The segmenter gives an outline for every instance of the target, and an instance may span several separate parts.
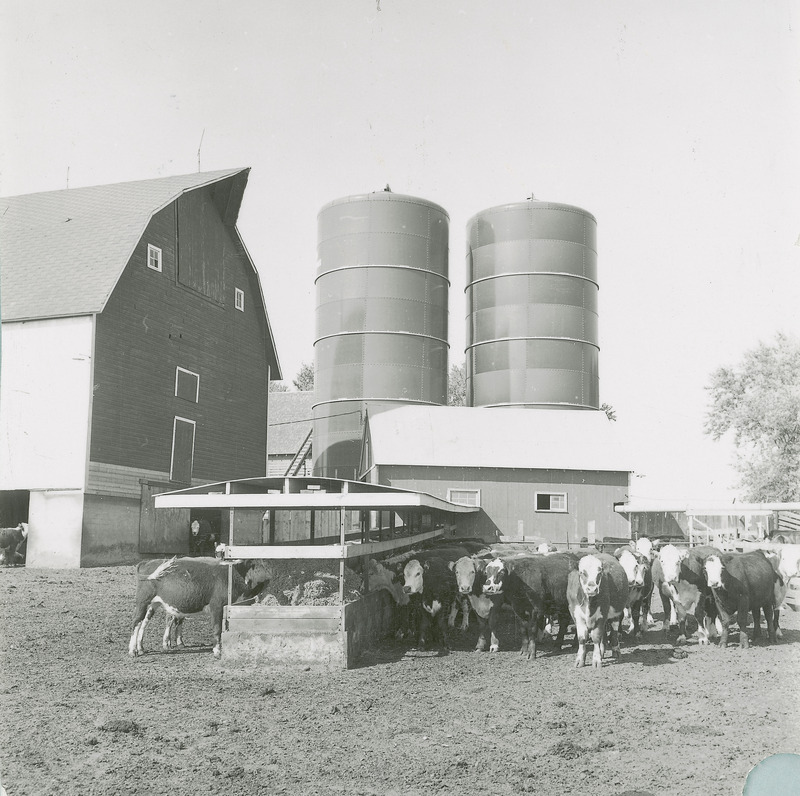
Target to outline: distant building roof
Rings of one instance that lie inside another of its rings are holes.
[[[621,428],[601,411],[449,407],[430,407],[413,405],[368,416],[373,464],[445,467],[469,467],[632,472],[634,468],[621,435]]]
[[[268,454],[272,456],[293,455],[298,451],[312,427],[312,406],[314,402],[314,391],[299,391],[297,392],[270,392],[268,407]]]
[[[249,169],[240,168],[155,179],[0,198],[0,266],[2,270],[2,320],[9,321],[71,316],[101,312],[152,216],[187,191],[236,176],[234,211],[226,223],[235,224]]]

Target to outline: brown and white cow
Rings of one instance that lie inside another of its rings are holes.
[[[431,557],[423,562],[416,559],[407,562],[404,568],[404,592],[411,597],[419,594],[420,601],[419,606],[417,646],[421,649],[426,649],[432,625],[436,629],[442,649],[449,650],[449,641],[447,633],[447,625],[452,626],[458,606],[456,602],[456,580],[447,560],[443,558]]]
[[[653,589],[653,581],[649,559],[642,555],[638,555],[628,548],[623,548],[615,552],[615,556],[625,571],[629,585],[629,595],[625,610],[625,618],[629,620],[630,626],[629,632],[636,637],[641,637],[647,624],[647,620],[651,596]]]
[[[0,528],[0,562],[10,566],[15,566],[24,562],[24,550],[27,540],[29,529],[28,523],[22,522],[16,526],[9,528]]]
[[[368,591],[373,592],[373,591],[384,590],[388,592],[396,603],[401,606],[407,605],[409,601],[409,595],[405,593],[402,584],[395,580],[395,573],[390,569],[386,567],[378,561],[370,558],[367,562],[367,573]]]
[[[708,644],[709,637],[714,634],[717,612],[715,603],[704,573],[704,564],[709,555],[720,555],[722,551],[710,546],[699,546],[689,549],[667,544],[660,549],[653,565],[654,587],[658,588],[664,610],[664,632],[677,621],[679,645],[687,640],[686,617],[693,614],[698,624],[698,641],[701,645]]]
[[[553,553],[545,555],[532,554],[491,561],[486,565],[486,580],[483,587],[484,594],[498,597],[502,595],[521,622],[523,633],[521,652],[528,660],[535,659],[537,651],[537,642],[542,637],[546,620],[550,617],[558,617],[559,630],[555,642],[556,649],[560,650],[569,621],[569,608],[567,600],[567,582],[570,571],[577,567],[577,557],[568,553]]]
[[[252,597],[269,578],[271,571],[266,562],[258,560],[239,561],[226,564],[216,559],[190,558],[174,558],[162,563],[146,577],[139,577],[139,572],[146,571],[147,567],[137,570],[137,593],[132,635],[129,644],[129,655],[136,656],[144,654],[143,637],[145,629],[157,606],[161,605],[169,617],[181,620],[187,616],[207,611],[210,615],[215,643],[213,650],[214,657],[220,658],[223,609],[228,599],[228,568],[232,566],[232,601]],[[170,631],[169,625],[164,635],[167,642]]]
[[[569,573],[567,592],[570,612],[575,623],[578,642],[578,650],[575,665],[579,667],[585,666],[586,646],[590,636],[594,645],[592,663],[593,668],[601,668],[605,650],[606,632],[608,626],[613,658],[618,660],[621,656],[619,645],[619,627],[629,593],[628,581],[624,569],[613,555],[602,553],[583,556],[578,563],[578,569]]]
[[[749,613],[752,612],[754,624],[753,640],[760,636],[760,611],[764,612],[770,643],[776,643],[774,619],[775,601],[775,581],[779,576],[761,549],[746,553],[732,553],[708,556],[704,565],[707,582],[713,593],[722,626],[720,646],[726,647],[729,627],[732,617],[736,615],[740,633],[740,648],[748,648],[749,642],[746,627]]]
[[[490,636],[489,652],[495,652],[499,650],[499,643],[496,633],[498,614],[503,600],[503,596],[494,596],[484,593],[484,587],[486,576],[487,559],[479,556],[465,556],[450,564],[455,574],[457,589],[459,596],[467,598],[469,607],[474,611],[477,617],[479,629],[477,643],[475,648],[478,652],[485,650],[487,641],[487,631]],[[462,630],[466,629],[462,624]]]

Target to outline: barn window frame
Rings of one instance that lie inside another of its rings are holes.
[[[147,255],[147,266],[148,268],[157,272],[162,273],[163,265],[163,253],[161,248],[151,244],[148,244]]]
[[[176,415],[173,421],[173,430],[171,451],[170,472],[170,481],[191,484],[196,438],[196,421]],[[191,449],[189,460],[189,475],[188,479],[176,478],[175,467],[175,461],[177,434],[179,423],[184,423],[192,426]]]
[[[199,374],[182,367],[176,365],[175,382],[175,397],[195,403],[199,403],[199,388],[200,378]],[[180,373],[195,377],[195,393],[194,398],[190,398],[179,392]]]
[[[245,297],[244,290],[239,288],[235,288],[235,300],[234,305],[237,310],[244,312],[245,306]]]
[[[447,493],[447,501],[459,505],[481,508],[481,490],[479,489],[463,488],[459,487],[457,488],[448,488]],[[466,502],[468,501],[458,499],[459,493],[463,495],[474,495],[475,502]]]
[[[568,513],[568,493],[564,492],[543,492],[536,491],[534,501],[534,508],[536,513]],[[548,498],[547,507],[540,506],[541,500],[539,499]]]

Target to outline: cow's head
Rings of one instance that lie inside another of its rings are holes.
[[[197,536],[199,533],[200,525],[198,520],[194,520],[191,524],[191,532],[193,536]]]
[[[634,571],[634,574],[631,584],[637,587],[643,587],[645,584],[650,564],[643,560],[637,560]]]
[[[270,561],[263,559],[254,559],[244,562],[244,578],[247,589],[251,590],[263,584],[269,583],[273,577],[273,566]]]
[[[723,566],[720,557],[716,555],[711,555],[704,561],[704,568],[708,585],[711,589],[718,589],[723,588],[722,577]]]
[[[370,591],[376,591],[382,589],[388,591],[396,602],[400,605],[406,605],[409,601],[409,596],[405,593],[402,585],[394,580],[394,573],[379,562],[374,559],[369,559],[367,563],[367,574]]]
[[[477,573],[477,562],[469,556],[465,556],[449,564],[450,569],[455,573],[457,588],[460,593],[466,595],[471,593],[474,587]]]
[[[579,575],[581,586],[587,597],[595,597],[599,592],[603,574],[603,566],[601,560],[593,555],[586,555],[581,558],[578,565]]]
[[[423,578],[424,568],[418,559],[412,559],[406,563],[403,573],[404,575],[404,583],[403,590],[407,595],[416,594],[421,594],[423,587]]]
[[[485,581],[483,585],[483,593],[487,595],[499,595],[503,593],[505,581],[508,573],[507,567],[501,559],[498,558],[491,561],[487,562],[485,572]]]
[[[27,538],[29,531],[29,526],[27,522],[20,522],[18,527],[20,528],[21,534],[23,539]]]
[[[680,549],[671,544],[667,544],[659,551],[658,556],[663,573],[664,581],[669,582],[677,582],[680,578],[680,573],[681,563],[689,556],[689,550],[684,548]]]
[[[645,537],[641,537],[635,541],[635,552],[640,555],[645,557],[648,561],[652,561],[654,553],[653,548],[653,544],[649,538]]]

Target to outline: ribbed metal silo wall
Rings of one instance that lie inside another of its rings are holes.
[[[578,207],[534,200],[490,208],[475,215],[467,223],[467,350],[466,354],[467,404],[473,406],[525,406],[541,408],[599,409],[598,342],[598,298],[596,221],[593,215]]]
[[[406,404],[445,404],[447,395],[448,263],[449,216],[441,207],[426,200],[385,191],[339,199],[326,204],[318,214],[318,268],[316,282],[315,393],[313,444],[314,475],[354,479],[358,471],[365,412],[374,413]]]

